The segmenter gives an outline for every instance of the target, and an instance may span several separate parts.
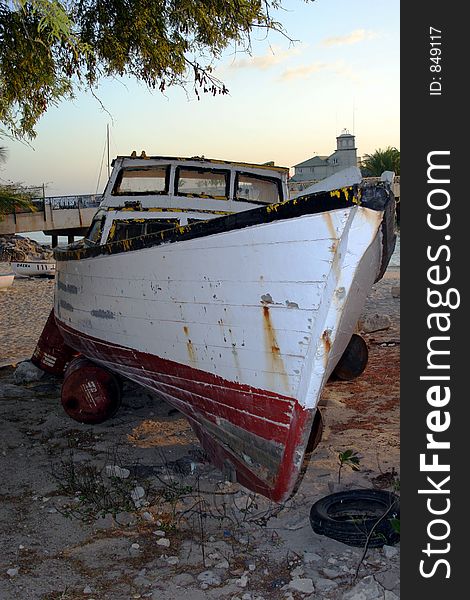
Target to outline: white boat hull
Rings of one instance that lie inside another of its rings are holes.
[[[319,397],[323,387],[349,341],[368,293],[382,266],[381,212],[353,204],[345,208],[306,215],[151,247],[75,260],[59,261],[55,310],[56,321],[67,344],[87,357],[159,393],[186,415],[216,464],[234,466],[241,483],[278,501],[290,495],[299,471]]]
[[[78,332],[192,367],[237,382],[297,398],[302,405],[311,408],[316,404],[318,390],[333,368],[325,365],[338,358],[345,348],[366,296],[378,272],[381,256],[377,234],[381,213],[356,207],[256,227],[123,254],[101,257],[85,261],[61,263],[58,273],[58,293],[55,309],[56,319]],[[344,324],[343,313],[347,314],[348,328]],[[340,334],[347,328],[347,340]],[[311,367],[305,372],[306,359]]]

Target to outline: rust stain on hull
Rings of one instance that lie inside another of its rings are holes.
[[[328,363],[329,355],[331,350],[332,344],[330,336],[331,332],[329,329],[327,329],[323,331],[322,337],[322,341],[324,348],[324,365],[326,369],[326,367]]]
[[[322,214],[324,218],[331,238],[335,241],[337,241],[338,237],[338,235],[335,227],[333,223],[331,215],[328,211]]]
[[[332,265],[332,269],[338,281],[340,274],[340,268],[339,263],[341,256],[338,251],[339,243],[338,234],[335,227],[330,213],[327,212],[323,214],[330,236],[332,239],[332,243],[330,247],[333,257]]]
[[[197,363],[197,359],[195,350],[193,345],[192,344],[191,340],[188,340],[187,344],[187,348],[189,359],[192,364],[196,364]]]
[[[329,353],[331,349],[331,345],[330,332],[329,330],[325,330],[322,335],[322,338],[325,350],[325,353]]]
[[[239,358],[237,349],[237,345],[232,332],[231,328],[228,328],[228,335],[230,338],[230,347],[234,362],[235,367],[237,372],[238,381],[242,381],[243,377]],[[224,340],[225,344],[229,345],[228,344],[227,336],[223,319],[219,319],[218,324],[221,330],[221,334]],[[242,342],[242,347],[244,344]]]
[[[189,360],[192,365],[196,365],[197,361],[197,358],[195,349],[190,338],[186,343],[186,344]],[[187,337],[189,336],[189,328],[186,326],[184,326],[183,329],[184,332]]]
[[[231,351],[234,359],[235,365],[238,375],[239,381],[242,381],[242,376],[243,378],[240,362],[236,345],[236,341],[234,339],[233,334],[231,329],[229,327],[228,331],[230,338],[231,347],[232,347]]]
[[[271,358],[271,364],[270,366],[274,372],[280,375],[284,386],[287,391],[289,390],[289,381],[276,337],[275,331],[272,323],[268,306],[263,306],[263,320],[266,349]]]

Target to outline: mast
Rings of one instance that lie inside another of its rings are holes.
[[[109,134],[109,124],[107,124],[107,168],[108,180],[110,176],[110,153]]]

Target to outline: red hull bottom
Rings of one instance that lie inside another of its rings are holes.
[[[287,499],[293,490],[299,474],[315,411],[304,409],[295,399],[227,380],[213,374],[135,350],[102,341],[74,330],[57,320],[57,324],[66,344],[90,359],[158,393],[188,418],[203,447],[215,465],[222,470],[236,471],[237,481],[249,489],[278,502]]]

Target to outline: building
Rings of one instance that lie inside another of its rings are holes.
[[[294,166],[295,174],[290,178],[288,183],[290,192],[298,192],[323,179],[339,171],[352,166],[358,166],[357,148],[355,146],[355,137],[345,129],[342,134],[337,137],[337,148],[330,156],[315,156]]]

